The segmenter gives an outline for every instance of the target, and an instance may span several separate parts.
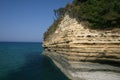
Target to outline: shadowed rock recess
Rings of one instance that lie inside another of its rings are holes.
[[[71,18],[68,14],[65,14],[65,15],[61,21],[58,25],[57,29],[44,40],[43,43],[44,50],[43,54],[49,56],[60,70],[67,76],[71,79],[69,80],[120,80],[120,29],[104,30],[93,30],[88,28],[83,25],[82,26],[82,22],[78,22],[75,18]]]

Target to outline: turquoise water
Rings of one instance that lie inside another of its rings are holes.
[[[68,78],[61,72],[60,71],[51,61],[48,57],[42,55],[42,51],[43,49],[41,45],[43,44],[39,43],[23,43],[7,42],[0,42],[0,80],[68,80]]]

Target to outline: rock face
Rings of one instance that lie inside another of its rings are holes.
[[[75,19],[66,14],[63,19],[54,33],[50,35],[47,39],[43,41],[43,46],[45,50],[44,49],[44,54],[50,57],[61,70],[64,73],[71,79],[76,80],[119,80],[120,78],[120,67],[119,69],[120,61],[120,29],[106,30],[92,30],[82,25],[82,22],[80,23]],[[109,65],[108,65],[108,63],[118,65],[117,67]],[[102,64],[100,63],[104,63],[105,64]],[[99,75],[98,77],[96,76]],[[89,75],[86,75],[87,74]]]

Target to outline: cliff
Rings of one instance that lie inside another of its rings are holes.
[[[120,66],[119,68],[120,62],[120,29],[118,28],[110,30],[93,30],[86,27],[83,22],[78,22],[75,18],[71,18],[68,14],[65,14],[65,15],[58,25],[57,29],[51,34],[43,41],[44,53],[46,55],[50,57],[61,70],[64,73],[71,79],[74,80],[119,80],[120,78]]]

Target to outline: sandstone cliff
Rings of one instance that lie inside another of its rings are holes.
[[[119,75],[120,76],[120,69],[119,67],[110,66],[112,65],[116,65],[119,66],[120,64],[120,29],[104,30],[92,30],[86,27],[82,22],[78,22],[75,18],[71,18],[70,16],[66,14],[58,26],[58,27],[54,33],[50,35],[49,36],[48,38],[43,41],[43,45],[44,49],[45,49],[44,54],[50,57],[65,74],[70,78],[76,80],[84,79],[91,80],[107,80],[105,79],[97,78],[90,77],[93,76],[97,73],[93,74],[89,73],[89,71],[108,71],[113,71],[109,73],[117,78],[107,78],[107,79],[108,80],[119,80],[120,78],[116,75]],[[104,77],[106,75],[107,75],[108,77],[112,76],[107,73],[103,73],[101,72],[102,74],[106,74],[105,75],[100,77]],[[84,75],[85,72],[83,71],[87,71],[88,76],[83,77],[82,74]],[[119,74],[114,74],[113,74],[111,73],[118,72]],[[100,63],[104,63],[104,65],[102,64]],[[106,65],[106,64],[110,64],[110,65]],[[100,74],[101,73],[99,72],[98,75]]]

